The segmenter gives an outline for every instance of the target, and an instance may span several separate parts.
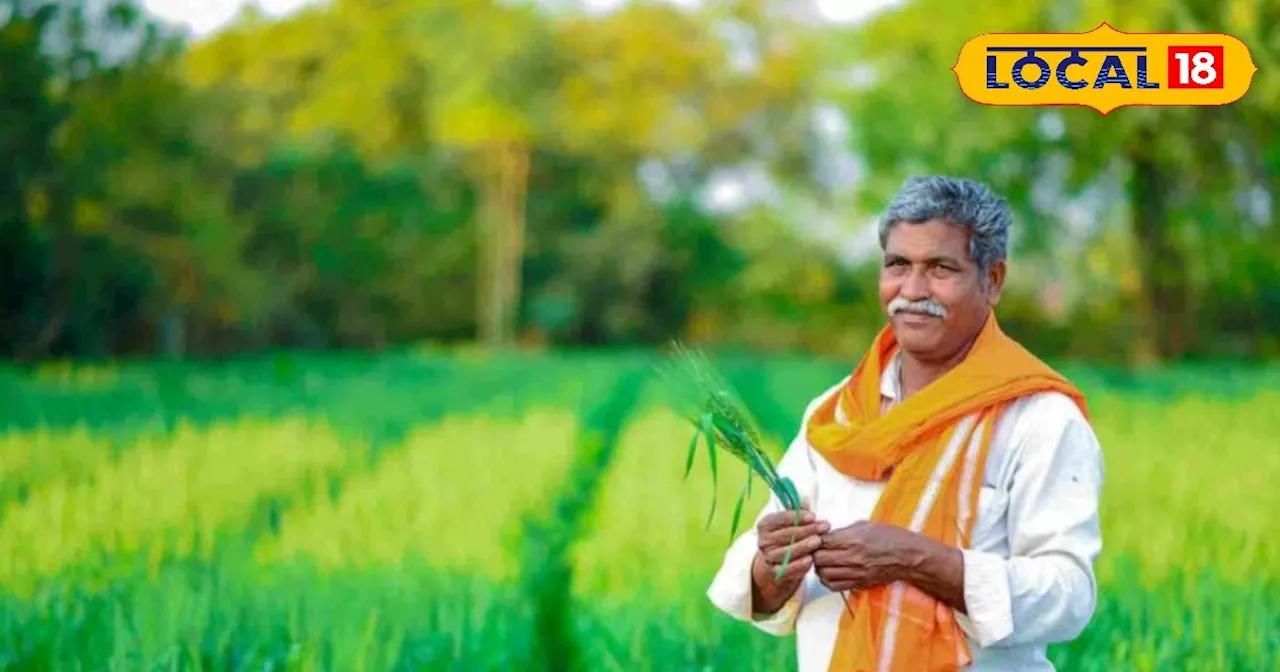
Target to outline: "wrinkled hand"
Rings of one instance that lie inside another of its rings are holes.
[[[866,589],[889,584],[904,578],[910,567],[912,555],[916,548],[916,536],[909,531],[897,526],[860,521],[850,526],[822,535],[822,546],[812,554],[817,574],[824,585],[835,592]]]
[[[818,521],[806,503],[802,504],[798,526],[795,519],[796,511],[777,512],[764,516],[757,525],[758,550],[752,569],[753,580],[762,612],[771,613],[793,594],[813,564],[812,554],[822,545],[822,534],[830,530],[830,525],[825,521]],[[776,575],[788,551],[791,546],[791,556],[780,577]]]

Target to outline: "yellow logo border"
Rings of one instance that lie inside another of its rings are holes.
[[[1095,27],[1089,30],[1076,32],[1065,31],[1038,33],[1003,31],[993,31],[973,36],[962,45],[950,70],[954,75],[962,94],[972,102],[987,107],[1041,107],[1048,108],[1071,107],[1083,107],[1093,109],[1104,117],[1117,110],[1128,107],[1212,107],[1230,105],[1242,99],[1252,88],[1253,80],[1258,68],[1247,43],[1230,33],[1210,32],[1132,32],[1119,30],[1106,21],[1102,21]],[[1133,36],[1153,35],[1164,36],[1177,35],[1193,36],[1200,35],[1234,39],[1248,56],[1248,80],[1242,91],[1233,98],[1210,103],[1164,102],[1124,103],[1110,107],[1100,107],[1095,104],[1075,102],[1048,103],[1040,102],[1017,102],[993,103],[976,100],[965,88],[962,76],[958,69],[965,51],[971,44],[989,36],[1084,36],[1107,30],[1117,34]]]

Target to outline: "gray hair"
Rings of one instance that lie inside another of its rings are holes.
[[[890,231],[898,222],[921,223],[935,219],[940,219],[966,228],[970,234],[969,253],[977,265],[984,284],[987,270],[996,262],[1006,259],[1012,214],[1007,201],[985,185],[969,179],[944,176],[921,176],[908,179],[890,202],[879,223],[879,238],[881,249],[885,248]]]

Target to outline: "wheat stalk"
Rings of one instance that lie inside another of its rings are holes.
[[[780,475],[770,457],[761,448],[760,433],[745,405],[732,391],[730,387],[701,352],[687,347],[677,341],[673,345],[673,352],[662,369],[669,400],[678,414],[695,428],[686,454],[684,478],[688,478],[696,458],[699,444],[705,445],[713,483],[711,508],[706,524],[709,529],[716,511],[716,489],[718,485],[717,454],[721,449],[748,466],[746,481],[734,507],[730,533],[731,539],[736,534],[745,501],[750,495],[753,478],[763,480],[785,509],[793,512],[798,527],[801,504],[797,490],[791,479]],[[779,578],[790,561],[794,546],[794,534],[776,574]]]

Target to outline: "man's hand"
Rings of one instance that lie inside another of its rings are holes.
[[[771,614],[777,611],[794,593],[813,564],[812,553],[820,547],[823,534],[830,529],[829,523],[817,520],[805,502],[799,512],[799,522],[797,526],[795,511],[781,511],[764,516],[757,525],[758,550],[752,566],[753,610],[761,614]],[[776,575],[788,551],[791,546],[791,556],[780,577]]]
[[[917,562],[919,551],[917,536],[905,529],[897,526],[860,521],[852,525],[823,535],[821,548],[812,555],[818,575],[824,585],[836,592],[867,589],[906,579],[911,569]]]
[[[962,613],[967,613],[964,590],[964,568],[962,554],[960,550],[897,526],[860,521],[848,527],[823,535],[821,548],[813,554],[817,573],[823,584],[833,591],[862,590],[901,581],[909,583]]]

